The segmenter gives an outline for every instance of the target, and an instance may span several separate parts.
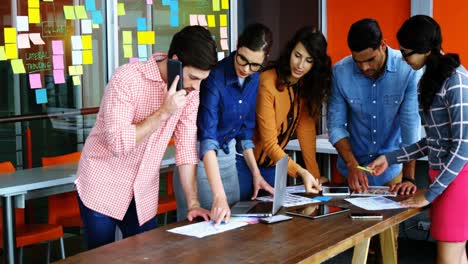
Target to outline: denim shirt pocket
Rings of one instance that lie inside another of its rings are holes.
[[[361,98],[348,98],[347,100],[352,111],[354,113],[358,114],[359,118],[363,119],[363,108],[362,104],[363,102]]]
[[[385,94],[387,95],[383,95],[383,100],[385,116],[388,120],[386,121],[390,124],[393,123],[396,115],[400,108],[403,98],[403,96],[398,94]]]

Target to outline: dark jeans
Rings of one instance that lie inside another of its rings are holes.
[[[236,163],[238,174],[240,193],[240,201],[247,201],[251,199],[253,192],[253,181],[252,183],[253,178],[252,174],[243,156],[244,155],[236,154]],[[275,166],[271,167],[265,167],[259,166],[260,173],[269,184],[274,188],[275,176]]]
[[[92,210],[85,206],[78,195],[78,201],[80,209],[80,214],[83,222],[83,226],[88,249],[91,249],[114,242],[115,240],[115,234],[116,226],[118,226],[121,231],[124,238],[148,231],[157,227],[157,220],[156,216],[141,226],[139,225],[137,216],[135,202],[133,198],[123,219],[124,220],[118,220]]]

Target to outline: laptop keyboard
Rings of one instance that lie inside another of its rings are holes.
[[[270,212],[271,214],[273,207],[273,202],[259,202],[252,208],[248,211],[249,214],[262,213],[266,213]]]

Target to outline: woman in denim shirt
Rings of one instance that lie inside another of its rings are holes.
[[[468,237],[468,164],[468,71],[461,65],[458,54],[445,54],[442,50],[442,39],[440,27],[430,16],[418,15],[410,18],[402,26],[398,32],[397,36],[403,58],[414,70],[424,68],[424,73],[419,83],[419,99],[420,107],[419,111],[426,133],[426,137],[413,144],[381,156],[368,166],[379,176],[389,165],[428,156],[430,185],[428,189],[417,193],[413,196],[400,203],[408,207],[423,207],[431,203],[431,223],[430,232],[432,237],[437,240],[437,263],[467,263],[466,244]]]
[[[200,103],[197,122],[200,157],[201,161],[198,166],[197,173],[197,180],[199,200],[202,208],[211,208],[210,218],[218,223],[224,220],[229,220],[230,214],[229,205],[239,201],[239,190],[238,175],[236,167],[236,147],[243,154],[252,174],[254,175],[253,184],[256,190],[264,189],[271,193],[273,189],[263,178],[255,161],[253,150],[253,132],[255,125],[255,106],[259,81],[259,72],[270,50],[272,42],[272,33],[267,27],[261,24],[253,24],[246,27],[238,39],[237,50],[218,63],[209,76],[202,84],[200,92]],[[174,178],[176,192],[178,220],[183,219],[186,215],[187,206],[178,176]]]

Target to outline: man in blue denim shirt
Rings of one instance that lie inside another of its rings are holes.
[[[348,45],[352,54],[338,62],[333,69],[332,92],[328,102],[328,122],[329,140],[339,152],[338,169],[341,174],[347,177],[347,181],[351,189],[358,192],[366,191],[369,185],[392,185],[392,191],[408,194],[417,191],[414,182],[414,161],[405,163],[402,170],[401,165],[394,165],[390,167],[379,177],[372,177],[365,172],[357,169],[358,165],[366,165],[382,154],[416,142],[419,136],[420,121],[418,113],[417,85],[422,73],[411,69],[402,59],[401,54],[387,46],[377,22],[372,19],[363,19],[353,24],[348,34]]]

